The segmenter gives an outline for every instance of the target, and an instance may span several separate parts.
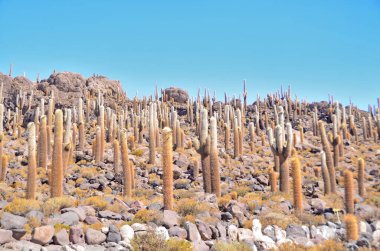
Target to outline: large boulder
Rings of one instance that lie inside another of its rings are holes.
[[[170,87],[166,89],[165,88],[164,92],[166,96],[168,99],[169,100],[173,99],[175,102],[180,103],[185,103],[188,101],[189,97],[188,92],[180,88],[174,87]]]
[[[54,85],[59,91],[68,92],[82,92],[84,89],[86,80],[80,74],[68,72],[60,72],[58,73],[53,73],[47,80],[47,81],[50,85]]]

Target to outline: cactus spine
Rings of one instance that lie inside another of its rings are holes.
[[[36,175],[37,177],[36,168],[36,137],[35,126],[34,122],[30,122],[27,127],[28,133],[28,172],[27,185],[26,198],[28,199],[32,199],[34,200],[36,196]]]
[[[364,166],[365,164],[363,159],[361,158],[359,158],[358,161],[358,192],[361,197],[364,197],[365,195],[365,187]]]
[[[59,197],[63,195],[63,166],[62,161],[63,129],[63,115],[61,110],[57,109],[55,112],[55,116],[54,139],[53,156],[52,165],[52,171],[51,175],[52,179],[51,186],[51,197]]]
[[[351,171],[347,170],[346,170],[344,174],[345,195],[345,201],[346,213],[349,214],[353,214],[354,212],[354,186],[353,175]]]
[[[132,195],[132,179],[129,164],[130,166],[128,154],[128,150],[127,133],[125,129],[123,129],[123,131],[121,135],[121,154],[123,169],[123,196],[127,196],[129,199]]]
[[[215,117],[211,117],[210,120],[210,140],[211,138],[210,147],[210,162],[211,176],[212,192],[218,197],[222,196],[221,195],[220,182],[220,177],[219,162],[217,144],[218,139],[217,136],[217,125]]]
[[[292,166],[293,186],[293,193],[294,207],[296,212],[299,213],[303,211],[302,189],[302,183],[301,172],[300,161],[298,157],[293,157],[292,160]]]
[[[356,216],[352,214],[348,214],[345,218],[346,232],[346,237],[347,241],[354,241],[358,240],[359,236],[358,229],[358,224]]]
[[[331,193],[335,193],[336,191],[335,169],[334,167],[333,160],[331,153],[330,146],[327,137],[323,121],[319,121],[318,123],[319,129],[319,133],[321,138],[323,150],[325,152],[326,158],[326,164],[329,172],[330,184],[330,189]]]
[[[172,139],[172,131],[170,128],[166,127],[163,130],[163,185],[164,205],[164,209],[169,210],[173,210],[173,166],[172,162],[173,158]]]

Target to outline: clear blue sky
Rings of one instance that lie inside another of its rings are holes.
[[[39,72],[44,79],[54,70],[78,72],[87,77],[93,73],[102,74],[121,81],[130,97],[138,90],[140,95],[153,93],[156,80],[160,88],[175,85],[188,89],[191,95],[196,95],[198,87],[206,87],[217,92],[218,97],[222,98],[225,90],[230,94],[241,92],[243,79],[247,80],[250,101],[254,100],[256,93],[263,95],[277,90],[282,85],[291,84],[294,91],[301,98],[306,97],[310,100],[326,100],[328,93],[333,94],[340,102],[347,103],[350,95],[354,103],[365,109],[368,103],[374,104],[380,92],[380,0],[342,1],[325,0],[229,1],[219,0],[163,1],[49,0],[0,0],[0,72],[8,72],[9,64],[13,62],[15,75],[22,75],[24,71],[28,77],[34,79]]]

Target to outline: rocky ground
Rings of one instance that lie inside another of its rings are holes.
[[[10,110],[10,116],[4,115],[3,154],[9,156],[9,163],[5,179],[0,184],[0,246],[2,250],[208,250],[365,250],[380,248],[380,184],[379,179],[380,147],[376,133],[364,140],[361,116],[373,117],[373,129],[376,130],[376,115],[357,110],[355,120],[358,130],[358,142],[353,137],[342,142],[344,155],[339,158],[339,165],[335,168],[337,192],[324,195],[324,183],[322,178],[320,151],[322,146],[320,136],[313,136],[313,123],[311,112],[318,106],[319,119],[324,120],[329,131],[332,127],[328,112],[329,102],[307,104],[306,113],[300,111],[296,122],[291,120],[296,139],[294,148],[301,162],[303,207],[302,213],[294,211],[293,189],[288,193],[277,191],[272,193],[269,174],[275,163],[265,128],[260,128],[254,137],[254,147],[252,152],[249,142],[248,124],[256,116],[254,105],[260,105],[262,112],[265,108],[264,102],[248,104],[245,115],[245,132],[241,154],[234,159],[233,136],[229,149],[225,150],[223,130],[219,128],[218,156],[221,196],[204,192],[202,167],[199,152],[195,149],[197,140],[196,126],[189,123],[187,100],[187,93],[175,88],[168,90],[163,100],[166,105],[175,107],[185,136],[182,148],[177,147],[173,153],[174,210],[164,210],[163,190],[162,143],[158,143],[155,149],[155,164],[149,164],[149,130],[147,125],[141,129],[142,139],[129,146],[129,158],[132,162],[135,175],[132,197],[123,196],[123,175],[114,171],[114,149],[111,141],[105,144],[104,161],[95,162],[92,146],[96,131],[97,115],[95,110],[90,109],[89,119],[85,124],[85,146],[83,151],[73,150],[73,157],[64,173],[63,196],[51,198],[50,193],[49,171],[37,166],[37,191],[35,200],[25,199],[28,174],[28,146],[26,125],[35,119],[35,111],[43,99],[46,106],[53,92],[56,109],[78,107],[78,99],[88,96],[87,100],[97,100],[99,89],[104,99],[104,106],[119,112],[122,107],[132,111],[137,104],[142,107],[149,102],[149,97],[140,100],[128,99],[119,82],[100,76],[94,76],[87,79],[76,73],[54,73],[46,80],[33,82],[23,77],[14,78],[0,74],[0,80],[3,84],[3,92],[5,111]],[[345,184],[342,173],[346,170],[352,170],[355,180],[355,210],[359,237],[355,240],[347,240],[345,217]],[[358,196],[357,189],[358,158],[365,159],[365,196]],[[15,133],[13,124],[15,108],[22,110],[22,121]],[[302,120],[304,135],[303,143],[300,134],[298,120]],[[134,128],[129,125],[128,136],[134,135]],[[214,111],[218,111],[219,103],[214,101]],[[50,153],[49,163],[53,160]],[[273,118],[270,112],[269,121]]]

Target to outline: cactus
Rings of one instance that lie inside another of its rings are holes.
[[[128,150],[127,133],[125,129],[123,129],[121,136],[121,156],[123,168],[123,196],[125,196],[129,198],[132,196],[132,179],[130,170],[130,166],[128,154]]]
[[[330,192],[332,193],[336,193],[336,187],[335,170],[332,157],[329,143],[327,137],[323,121],[319,121],[318,123],[319,129],[319,133],[321,138],[323,150],[325,152],[326,158],[326,164],[329,172],[330,186]]]
[[[358,192],[361,197],[364,197],[365,195],[365,184],[364,171],[364,167],[365,163],[363,159],[361,158],[359,158],[358,161]]]
[[[362,117],[362,122],[363,136],[363,140],[366,141],[367,141],[368,132],[367,129],[367,122],[365,117]]]
[[[302,146],[304,142],[304,129],[302,125],[301,124],[299,128],[300,134],[300,142]]]
[[[100,154],[99,159],[100,161],[104,161],[105,143],[105,127],[104,110],[104,106],[100,106],[99,109],[98,124],[100,127],[100,138],[97,142],[97,146],[98,144],[100,149],[99,156]]]
[[[239,152],[240,148],[240,144],[239,142],[240,138],[238,124],[236,116],[234,119],[234,158],[237,158],[240,154]]]
[[[163,164],[162,162],[163,168],[163,185],[164,205],[164,209],[169,210],[173,210],[173,166],[172,161],[173,161],[172,138],[172,131],[170,128],[166,127],[163,130]]]
[[[351,171],[347,170],[344,173],[344,177],[345,195],[345,203],[346,213],[349,214],[353,214],[354,212],[354,186],[353,175]]]
[[[276,192],[278,191],[277,184],[277,173],[273,170],[271,170],[269,174],[270,181],[271,191],[272,192]]]
[[[249,125],[249,129],[250,145],[250,149],[252,153],[254,150],[254,131],[255,131],[254,127],[254,123],[252,122],[250,122]]]
[[[2,155],[1,161],[0,176],[0,182],[5,182],[6,174],[7,174],[9,158],[8,155]]]
[[[220,180],[219,159],[218,155],[217,142],[218,139],[217,134],[217,125],[215,117],[211,117],[210,120],[210,141],[211,139],[210,146],[210,163],[211,177],[212,191],[217,197],[221,197]]]
[[[63,129],[63,115],[61,110],[57,109],[55,112],[55,116],[54,139],[53,157],[52,164],[52,173],[51,171],[52,182],[50,183],[51,187],[51,197],[59,197],[63,195],[63,168],[62,161]]]
[[[324,151],[321,151],[321,166],[322,176],[324,184],[324,194],[326,195],[330,193],[331,191],[331,185],[329,172],[326,163],[326,155]]]
[[[291,163],[292,168],[293,184],[293,193],[294,207],[296,212],[299,213],[303,211],[302,189],[302,183],[301,172],[300,161],[298,157],[293,157]]]
[[[153,111],[154,107],[152,103],[151,106],[149,108],[149,164],[155,164],[155,144],[155,125],[154,109]]]
[[[48,158],[47,153],[48,148],[47,143],[48,145],[47,136],[47,124],[46,117],[44,114],[42,117],[41,115],[39,130],[40,130],[38,140],[38,167],[42,167],[43,168],[47,171],[47,162]]]
[[[210,140],[208,134],[208,114],[206,109],[202,109],[201,113],[200,128],[200,142],[199,153],[201,154],[201,158],[203,177],[203,181],[204,191],[207,193],[211,193],[211,184],[210,163],[210,155],[209,157],[210,149]]]
[[[193,169],[192,171],[193,175],[193,179],[196,180],[199,174],[199,160],[196,158],[194,158],[193,161]]]
[[[333,150],[334,156],[333,160],[334,162],[334,167],[337,168],[339,163],[339,145],[341,144],[340,139],[338,132],[339,125],[338,124],[338,119],[336,115],[332,115],[333,127],[333,132],[330,140],[333,146]]]
[[[49,130],[48,135],[48,142],[52,141],[51,140],[51,136],[53,127],[52,122],[53,124],[53,119],[54,107],[53,98],[50,98],[48,104],[47,122],[47,130]],[[51,148],[51,144],[48,144],[48,153],[50,153],[52,152]]]
[[[228,124],[229,123],[225,123],[224,125],[225,133],[225,151],[227,154],[229,150],[230,134],[230,128]]]
[[[115,139],[113,142],[114,156],[114,172],[115,174],[119,174],[120,172],[120,160],[119,151],[120,153],[119,141]]]
[[[284,138],[285,140],[284,130],[280,122],[280,124],[276,126],[275,131],[275,138],[273,135],[272,128],[268,128],[268,136],[271,148],[274,155],[279,156],[280,170],[280,191],[287,193],[289,192],[289,175],[288,158],[290,155],[292,148],[293,138],[292,128],[290,123],[287,123],[286,125],[287,137],[285,145]]]
[[[97,162],[98,164],[101,160],[101,140],[102,142],[101,135],[101,130],[100,126],[97,126],[96,129],[96,142],[95,146],[96,146],[94,150],[95,150],[95,154],[94,155],[96,164]]]
[[[346,234],[346,240],[349,241],[354,241],[358,240],[359,236],[358,229],[358,224],[356,216],[352,214],[349,214],[345,216]]]
[[[3,154],[4,136],[4,131],[3,127],[4,119],[4,105],[1,103],[0,104],[0,158],[2,158]],[[1,94],[0,102],[3,102],[2,101],[2,94],[3,84],[1,84],[1,89],[0,96]],[[0,163],[0,170],[2,170],[2,163]],[[8,121],[9,123],[9,120]]]
[[[67,109],[66,112],[66,122],[65,133],[63,143],[63,170],[65,171],[67,168],[70,161],[71,146],[72,134],[72,122],[71,109]]]
[[[36,175],[37,177],[36,168],[36,137],[35,126],[34,122],[30,122],[27,127],[28,133],[28,170],[27,185],[26,198],[28,199],[32,199],[34,200],[36,196]]]
[[[78,118],[79,120],[79,143],[78,147],[79,151],[83,151],[84,150],[85,136],[85,130],[83,114],[83,102],[81,98],[79,100],[79,106],[78,110],[79,114]]]
[[[134,183],[136,183],[135,178],[135,168],[132,160],[130,160],[129,163],[129,168],[131,176],[131,187],[132,191],[134,189],[136,184]]]

